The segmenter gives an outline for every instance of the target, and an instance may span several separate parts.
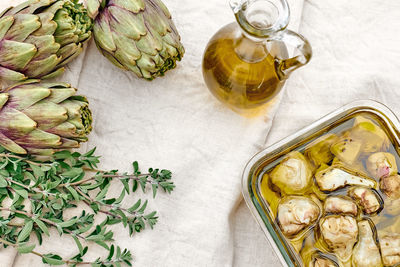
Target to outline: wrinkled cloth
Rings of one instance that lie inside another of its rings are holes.
[[[332,1],[306,0],[304,4],[300,31],[310,42],[313,48],[313,57],[308,66],[292,75],[283,96],[266,143],[266,147],[308,125],[328,113],[352,101],[363,99],[370,99],[378,101],[388,106],[396,115],[400,117],[400,90],[398,90],[400,82],[400,36],[398,32],[400,28],[400,2],[395,0],[385,1],[348,1],[344,0]],[[263,233],[251,215],[243,201],[233,214],[234,222],[235,266],[280,266],[279,262],[265,238]]]
[[[152,167],[167,168],[173,171],[176,190],[170,195],[160,193],[154,201],[149,194],[149,210],[158,210],[159,222],[153,231],[147,230],[133,237],[128,237],[128,231],[120,226],[113,227],[116,243],[132,250],[135,266],[280,266],[278,261],[266,239],[243,202],[241,195],[241,174],[246,163],[253,154],[264,147],[266,138],[273,121],[273,125],[266,144],[271,144],[317,119],[328,112],[353,100],[368,98],[380,100],[400,114],[400,107],[396,105],[400,92],[396,92],[396,85],[400,80],[396,74],[400,69],[400,36],[396,33],[400,25],[400,3],[394,0],[386,1],[384,5],[379,1],[305,1],[303,10],[303,1],[290,1],[292,16],[290,29],[296,30],[300,25],[300,32],[309,39],[313,47],[314,57],[308,66],[294,73],[286,85],[286,90],[272,102],[265,115],[254,119],[244,118],[226,108],[209,93],[203,81],[201,70],[201,58],[207,42],[217,30],[234,19],[226,1],[216,0],[199,1],[189,0],[165,0],[183,40],[186,51],[183,61],[179,63],[177,69],[167,72],[166,76],[150,82],[137,79],[133,74],[119,70],[101,56],[92,41],[85,53],[69,66],[66,75],[56,80],[69,82],[78,87],[80,93],[88,96],[94,115],[94,130],[83,150],[96,146],[98,155],[102,155],[102,169],[118,168],[124,171],[130,171],[131,161],[138,160],[143,168]],[[71,237],[57,238],[57,231],[51,231],[52,238],[45,238],[43,247],[36,249],[41,252],[57,252],[66,257],[77,254],[77,249]],[[0,266],[43,266],[39,257],[30,254],[18,256],[11,249],[1,249]],[[89,259],[106,254],[105,250],[96,245],[91,245]],[[3,0],[0,4],[1,9],[21,1]],[[131,203],[137,200],[138,195],[130,195],[125,199]],[[115,189],[111,194],[118,195],[119,191]]]
[[[96,146],[98,155],[102,155],[102,168],[129,171],[134,160],[138,160],[144,170],[149,167],[167,168],[173,171],[176,190],[170,195],[160,193],[154,201],[149,193],[146,197],[150,200],[148,210],[158,210],[159,222],[153,231],[148,230],[129,238],[128,231],[120,225],[111,227],[115,233],[114,238],[119,246],[130,249],[134,257],[134,266],[232,266],[234,262],[233,212],[241,200],[241,173],[246,162],[254,153],[261,149],[271,125],[280,97],[276,98],[269,106],[265,115],[252,119],[244,118],[225,107],[212,96],[204,84],[201,69],[202,55],[208,41],[218,29],[235,20],[227,1],[215,0],[202,1],[186,0],[166,0],[186,49],[186,54],[176,69],[168,72],[166,76],[150,82],[136,78],[134,74],[118,69],[99,53],[93,41],[79,59],[69,66],[66,75],[55,80],[69,82],[89,99],[94,119],[93,131],[89,143],[82,146],[82,150]],[[51,238],[45,238],[43,246],[34,249],[42,253],[56,252],[67,259],[78,252],[73,240],[67,236],[59,237],[55,229],[51,229]],[[27,254],[15,257],[15,252],[6,250],[0,261],[0,266],[27,266],[44,266],[39,257]],[[291,1],[292,13],[291,29],[296,30],[299,24],[302,10],[302,1]],[[107,251],[92,243],[87,259],[107,256]],[[140,194],[126,197],[127,205],[135,203]],[[110,195],[118,196],[121,188],[111,188]],[[17,1],[3,1],[0,7],[4,8]],[[71,216],[70,210],[66,216]]]

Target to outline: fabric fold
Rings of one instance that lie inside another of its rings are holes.
[[[94,129],[88,147],[96,146],[98,154],[102,155],[103,169],[119,169],[130,172],[131,161],[138,160],[144,168],[151,167],[167,168],[173,171],[176,189],[171,195],[159,194],[154,201],[149,194],[149,209],[159,210],[159,222],[153,231],[147,230],[130,238],[126,229],[114,227],[114,238],[119,246],[129,248],[133,253],[135,266],[240,266],[236,256],[240,254],[235,247],[234,223],[235,211],[241,198],[241,174],[246,163],[251,156],[262,148],[281,98],[277,97],[270,104],[265,115],[252,119],[242,117],[224,106],[211,95],[203,81],[201,69],[202,55],[208,41],[217,30],[235,20],[227,1],[213,0],[205,2],[190,0],[164,0],[183,39],[186,54],[176,69],[169,72],[163,77],[150,82],[138,79],[132,74],[116,68],[101,55],[93,43],[88,48],[86,54],[69,66],[66,75],[56,80],[69,82],[78,87],[80,92],[88,97],[94,117]],[[58,238],[46,239],[40,250],[48,253],[58,247],[63,255],[75,255],[78,249],[68,237]],[[39,257],[26,254],[17,257],[13,266],[44,266]],[[301,13],[302,1],[291,0],[290,5],[292,11],[291,28],[296,30]],[[89,259],[108,254],[104,249],[96,245],[90,245]],[[138,196],[127,197],[133,204]],[[110,192],[118,196],[119,190]],[[7,3],[0,3],[4,8]]]

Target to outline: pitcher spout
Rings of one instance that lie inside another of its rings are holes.
[[[266,38],[269,36],[285,29],[289,23],[290,13],[287,1],[285,0],[230,0],[230,6],[241,28],[247,33],[259,38]]]

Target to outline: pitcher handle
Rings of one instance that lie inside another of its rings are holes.
[[[310,60],[312,56],[312,50],[311,46],[309,42],[306,38],[299,34],[293,31],[285,29],[285,30],[278,32],[274,35],[270,36],[267,41],[280,41],[291,47],[295,48],[300,54],[287,59],[278,59],[277,64],[278,64],[277,69],[278,73],[283,77],[280,78],[286,79],[294,70],[307,64]]]

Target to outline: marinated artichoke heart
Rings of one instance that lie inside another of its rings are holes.
[[[376,181],[370,178],[360,176],[356,173],[351,175],[350,171],[337,167],[333,166],[329,167],[323,166],[315,173],[315,179],[319,187],[323,191],[333,191],[340,188],[344,187],[348,185],[360,185],[373,188],[376,187]]]
[[[358,232],[358,228],[356,219],[354,217],[346,215],[347,216],[337,215],[331,215],[322,218],[319,223],[320,229],[321,234],[323,239],[331,250],[332,250],[340,261],[345,262],[351,258],[352,252],[353,247],[357,240]]]
[[[355,122],[352,130],[351,131],[351,136],[352,138],[363,142],[361,150],[365,153],[372,153],[380,151],[386,151],[390,145],[390,141],[385,133],[380,127],[370,120],[362,116],[355,117]]]
[[[384,236],[379,238],[379,242],[381,250],[383,263],[386,266],[392,266],[398,264],[400,264],[400,234],[392,233],[384,235]]]
[[[393,154],[385,152],[378,152],[369,156],[366,163],[367,169],[372,176],[378,179],[380,178],[389,176],[394,175],[397,173],[397,167],[396,160]]]
[[[301,196],[288,196],[281,200],[278,206],[278,212],[277,217],[280,228],[285,236],[291,238],[307,227],[315,223],[318,218],[320,214],[320,208],[314,201],[307,197]]]
[[[350,188],[348,192],[348,195],[356,201],[362,209],[365,214],[371,214],[377,212],[382,208],[383,208],[383,201],[378,194],[372,189],[365,187],[360,186],[357,186]]]
[[[353,266],[362,267],[376,267],[383,266],[381,257],[380,252],[375,240],[371,226],[370,222],[367,220],[363,220],[358,223],[359,235],[357,243],[353,250],[352,261]]]
[[[380,182],[380,188],[390,199],[395,200],[400,198],[400,175],[396,174],[391,176],[385,177],[383,177]]]
[[[331,260],[325,257],[324,257],[319,256],[315,257],[313,262],[308,266],[312,267],[338,267],[338,264],[337,264]]]
[[[305,156],[312,162],[314,166],[318,167],[322,164],[326,164],[330,162],[333,158],[330,148],[333,143],[337,138],[338,137],[334,134],[327,134],[317,139],[308,145],[306,149],[305,150]]]
[[[345,135],[345,136],[341,138],[330,147],[331,152],[341,161],[347,164],[352,165],[358,158],[360,154],[362,145],[362,142],[353,139]]]
[[[286,194],[295,194],[304,193],[308,188],[310,184],[312,176],[312,172],[309,164],[306,159],[301,153],[297,151],[293,151],[288,154],[281,162],[278,166],[276,166],[270,174],[271,182],[280,189],[280,191]]]
[[[350,215],[357,216],[358,210],[357,211],[357,206],[354,202],[354,201],[346,197],[342,196],[329,196],[325,201],[324,205],[324,209],[326,213],[341,214],[346,214]]]

